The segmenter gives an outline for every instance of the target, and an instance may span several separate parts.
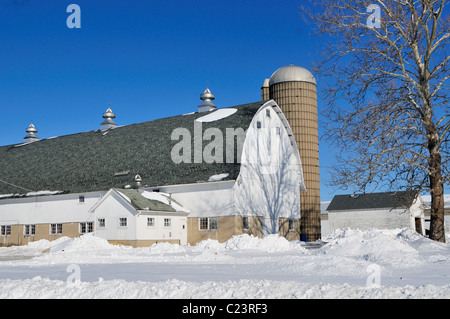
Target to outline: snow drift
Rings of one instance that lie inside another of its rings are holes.
[[[224,243],[209,239],[194,246],[159,243],[143,249],[111,244],[91,234],[72,239],[64,237],[52,242],[42,240],[25,246],[0,248],[0,298],[259,298],[450,298],[450,245],[431,241],[410,229],[382,230],[373,229],[366,231],[343,229],[334,232],[323,240],[328,243],[317,249],[306,249],[305,243],[293,241],[274,235],[259,238],[248,235],[235,236]],[[78,265],[80,278],[76,285],[69,284],[70,265]],[[367,284],[373,264],[379,271],[379,285],[374,287]]]

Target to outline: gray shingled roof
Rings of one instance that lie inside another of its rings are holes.
[[[376,209],[387,208],[404,208],[409,207],[413,204],[415,197],[416,199],[417,192],[409,191],[401,191],[399,192],[392,192],[370,193],[355,195],[336,195],[328,206],[327,211],[356,210]]]
[[[159,201],[149,199],[143,196],[137,191],[133,189],[116,189],[115,190],[123,194],[129,198],[133,207],[137,210],[163,211],[170,212],[175,212],[175,209],[171,207],[171,206]]]
[[[209,176],[226,173],[230,174],[223,180],[233,180],[237,178],[240,168],[240,163],[187,163],[175,164],[171,158],[171,150],[180,140],[171,141],[171,133],[176,128],[188,128],[193,138],[194,120],[206,114],[204,113],[194,113],[123,126],[105,131],[98,130],[46,139],[27,144],[19,144],[0,147],[0,194],[22,194],[28,192],[12,185],[17,185],[33,191],[47,190],[71,193],[104,190],[112,188],[123,188],[126,184],[133,185],[134,174],[138,173],[143,177],[142,185],[155,186],[192,183],[208,181]],[[234,106],[238,111],[229,117],[216,121],[202,124],[203,131],[211,126],[221,129],[224,135],[226,128],[240,128],[247,129],[253,117],[264,102]],[[212,141],[204,141],[204,146]]]

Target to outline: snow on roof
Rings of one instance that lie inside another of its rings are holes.
[[[17,194],[19,193],[13,194],[14,193],[6,194],[0,194],[0,199],[9,198],[25,197],[44,196],[56,195],[58,194],[65,193],[62,191],[56,191],[42,190],[40,191],[35,191],[29,192],[25,194]]]
[[[148,199],[158,201],[170,206],[176,211],[186,212],[190,213],[190,211],[178,203],[172,198],[170,194],[168,194],[160,192],[156,192],[142,191],[142,196]]]
[[[213,176],[209,177],[208,182],[211,182],[220,181],[229,176],[229,174],[227,173],[221,173],[223,174],[211,175]]]
[[[211,122],[223,119],[227,117],[232,115],[237,112],[237,109],[233,108],[226,108],[222,109],[219,109],[195,120],[198,122]]]

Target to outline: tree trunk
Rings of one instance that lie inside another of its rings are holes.
[[[436,145],[436,139],[434,138],[438,134],[431,134],[428,145],[430,153],[429,165],[431,174],[430,175],[431,212],[430,213],[430,239],[445,243],[446,239],[445,237],[444,216],[444,188],[442,180],[441,165],[442,160],[440,152]]]

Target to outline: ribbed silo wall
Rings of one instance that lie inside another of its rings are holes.
[[[261,95],[262,101],[266,101],[270,99],[269,87],[262,87],[261,90]]]
[[[290,125],[295,136],[301,159],[305,183],[307,191],[300,191],[301,218],[300,229],[301,236],[308,241],[314,241],[321,238],[320,207],[320,182],[319,159],[318,120],[317,95],[317,87],[314,83],[293,81],[277,83],[270,86],[270,99],[275,100],[285,115]]]

